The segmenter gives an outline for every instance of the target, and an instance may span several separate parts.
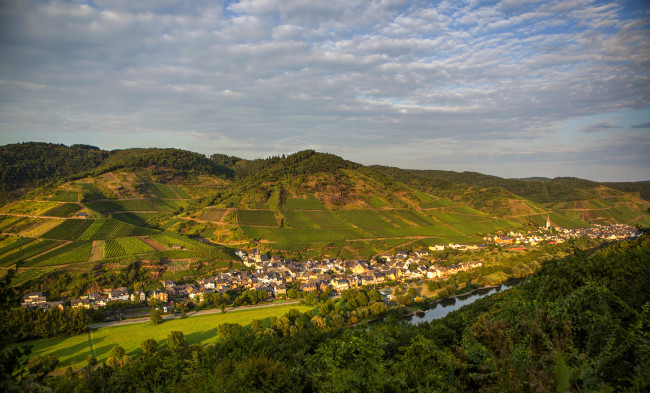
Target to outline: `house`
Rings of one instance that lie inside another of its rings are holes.
[[[77,213],[77,218],[82,219],[87,219],[88,217],[87,213],[85,212],[81,212]]]
[[[53,301],[51,302],[46,302],[41,304],[40,303],[38,307],[42,309],[53,309],[57,308],[61,310],[65,309],[64,308],[64,302],[62,301]]]
[[[32,307],[37,306],[46,302],[47,301],[45,296],[44,296],[43,292],[31,292],[33,293],[29,293],[23,297],[23,301],[21,304],[22,307]]]
[[[172,244],[171,247],[173,250],[183,250],[184,247],[182,245],[178,244]]]
[[[168,302],[168,295],[166,291],[159,289],[150,292],[148,296],[148,300],[151,301],[153,298],[153,300],[157,300],[164,303]]]
[[[301,285],[301,290],[305,292],[310,292],[317,291],[318,288],[315,282],[308,282]]]
[[[284,285],[276,285],[274,288],[274,295],[277,297],[282,295],[286,295],[286,286]]]
[[[129,295],[128,291],[126,287],[121,287],[114,290],[109,291],[108,294],[108,299],[111,301],[117,301],[119,300],[124,301],[128,301],[129,299]]]
[[[351,270],[354,274],[362,274],[368,271],[369,269],[367,265],[364,262],[360,261],[356,261],[356,262]]]
[[[86,309],[90,308],[91,304],[91,300],[87,298],[83,298],[85,299],[72,299],[71,302],[71,307],[74,308],[86,308]]]
[[[130,300],[133,301],[145,302],[146,300],[146,294],[144,291],[140,290],[136,290],[133,294],[130,295]]]

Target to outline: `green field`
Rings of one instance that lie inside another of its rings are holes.
[[[283,208],[287,210],[324,210],[325,208],[321,203],[315,196],[311,194],[307,194],[307,198],[290,198],[283,204]]]
[[[9,236],[0,241],[0,255],[6,254],[27,244],[36,240],[33,238]]]
[[[271,210],[247,210],[237,209],[237,220],[239,225],[260,226],[269,226],[274,227],[278,226],[277,222],[273,213]]]
[[[242,230],[250,237],[256,239],[266,239],[270,241],[286,244],[296,242],[316,242],[364,238],[364,236],[353,229],[327,229],[305,228],[271,228],[261,227],[241,226]]]
[[[51,230],[42,235],[43,238],[61,240],[69,240],[73,241],[78,239],[91,225],[94,220],[73,219],[69,219],[64,221],[60,224]]]
[[[83,262],[89,259],[92,247],[92,242],[88,241],[80,241],[67,244],[45,254],[40,255],[24,263],[24,266],[48,266],[61,265],[73,263]]]
[[[428,202],[421,204],[420,207],[424,209],[443,207],[450,207],[454,205],[453,202],[450,201],[442,198],[438,198],[438,199]]]
[[[113,219],[100,219],[96,220],[88,220],[93,221],[92,225],[79,237],[79,240],[98,240],[113,239],[122,237],[137,236],[143,236],[153,234],[159,232],[153,229],[138,227],[122,221]]]
[[[1,253],[2,257],[0,259],[0,266],[9,266],[18,262],[37,255],[55,247],[61,244],[61,241],[49,240],[45,239],[34,242],[31,242],[27,245],[11,253]]]
[[[378,212],[371,210],[342,210],[335,213],[340,218],[358,227],[362,228],[385,227],[392,227],[393,225],[380,214]]]
[[[504,230],[518,228],[520,225],[510,221],[503,219],[494,220],[479,222],[472,222],[458,223],[451,225],[456,229],[461,232],[467,235],[473,235],[481,233],[486,234]]]
[[[65,218],[70,217],[74,213],[81,209],[81,206],[75,203],[65,203],[61,205],[51,209],[42,214],[45,216],[54,217],[61,217]]]
[[[147,220],[154,217],[166,214],[168,213],[140,213],[130,212],[128,213],[117,213],[113,214],[113,218],[117,220],[122,221],[135,226],[141,227],[147,225]]]
[[[187,207],[187,202],[180,200],[145,199],[134,199],[132,200],[106,201],[85,203],[87,207],[99,212],[122,211],[137,211],[146,212],[148,211],[173,212],[177,210],[181,207]]]
[[[202,214],[199,218],[201,220],[208,221],[212,221],[216,222],[220,221],[223,217],[227,210],[226,209],[218,208],[208,208],[204,210]]]
[[[164,184],[145,183],[150,192],[154,195],[161,198],[170,198],[174,199],[178,198],[177,194],[168,186]]]
[[[192,250],[205,250],[210,251],[218,249],[216,246],[204,243],[173,232],[163,232],[149,236],[155,240],[166,246],[171,248],[172,245],[180,245],[187,249]]]
[[[82,201],[88,201],[107,198],[94,184],[86,183],[81,183],[82,190]]]
[[[63,190],[58,190],[48,199],[52,201],[69,202],[77,202],[79,197],[79,193],[77,191]]]
[[[327,210],[302,211],[292,210],[287,210],[283,212],[287,224],[291,227],[296,228],[349,228],[350,226],[336,217],[331,211]]]
[[[0,216],[0,231],[4,231],[9,228],[10,228],[16,224],[26,220],[27,219],[26,217],[4,216]]]
[[[160,347],[164,348],[167,336],[172,331],[183,331],[188,344],[208,344],[218,340],[217,327],[224,323],[237,323],[241,325],[249,325],[253,319],[260,319],[266,326],[270,326],[270,317],[275,316],[281,316],[287,313],[289,309],[296,309],[303,313],[314,308],[296,304],[290,304],[247,310],[234,311],[198,316],[191,316],[185,319],[175,319],[166,321],[158,325],[151,325],[147,323],[139,323],[121,326],[103,327],[86,334],[63,338],[48,339],[29,342],[32,347],[32,356],[38,354],[42,356],[53,355],[60,360],[59,369],[64,369],[70,366],[77,368],[83,367],[89,354],[93,354],[101,362],[106,360],[111,348],[116,345],[123,346],[129,356],[138,356],[142,354],[140,347],[141,342],[149,338],[157,340]]]

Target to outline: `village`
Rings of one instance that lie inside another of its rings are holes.
[[[25,295],[21,306],[32,308],[64,308],[67,304],[74,308],[100,308],[117,301],[130,302],[137,304],[154,303],[162,305],[167,313],[168,304],[183,302],[201,303],[209,294],[248,290],[265,291],[267,300],[293,298],[300,298],[307,293],[340,293],[346,290],[366,286],[384,287],[419,280],[444,280],[456,274],[483,267],[483,261],[476,259],[452,265],[445,265],[442,259],[432,256],[436,251],[454,250],[468,252],[499,246],[506,252],[520,252],[544,244],[558,244],[573,238],[584,236],[596,239],[621,240],[635,238],[642,234],[638,229],[622,224],[573,229],[551,228],[547,220],[546,227],[522,233],[513,231],[501,236],[496,235],[483,237],[487,244],[458,244],[434,245],[427,250],[408,252],[383,253],[368,261],[332,259],[298,261],[286,260],[260,252],[257,248],[250,251],[237,250],[236,254],[248,269],[244,270],[232,270],[198,280],[194,283],[178,284],[174,281],[161,280],[159,288],[147,292],[140,290],[129,292],[126,287],[106,289],[77,298],[53,301],[47,301],[46,295],[41,292],[35,292]]]

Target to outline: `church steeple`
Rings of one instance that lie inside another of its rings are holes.
[[[549,229],[551,224],[550,221],[550,215],[551,214],[547,215],[547,219],[545,224],[545,228],[548,229]]]

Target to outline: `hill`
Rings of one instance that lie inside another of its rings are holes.
[[[333,155],[308,150],[289,155],[250,160],[219,154],[210,156],[174,149],[133,149],[106,151],[86,146],[70,146],[34,143],[4,146],[7,173],[16,173],[16,181],[4,184],[5,189],[37,187],[17,200],[0,207],[0,265],[5,268],[20,267],[22,280],[44,272],[43,268],[89,270],[97,266],[111,266],[116,269],[133,261],[144,261],[166,277],[199,274],[210,267],[225,266],[235,260],[231,248],[259,248],[280,256],[295,258],[368,258],[386,251],[425,248],[435,244],[480,242],[483,234],[539,227],[549,217],[553,226],[578,227],[619,222],[631,224],[650,225],[646,202],[638,194],[619,191],[610,184],[605,185],[579,179],[561,178],[548,181],[504,179],[475,173],[406,170],[381,166],[367,167]],[[29,168],[41,166],[50,170],[33,174],[31,183]],[[55,169],[67,156],[72,160],[69,166]]]

